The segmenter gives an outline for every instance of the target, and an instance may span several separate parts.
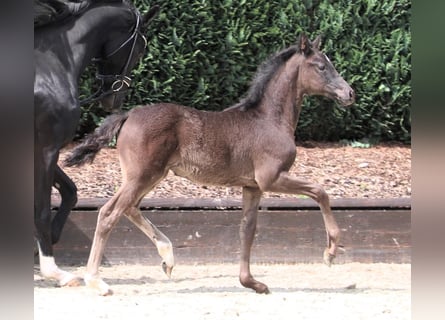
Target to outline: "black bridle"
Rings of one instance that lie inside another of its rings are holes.
[[[140,32],[139,28],[141,17],[137,12],[136,14],[136,23],[133,31],[129,38],[126,40],[118,47],[110,53],[103,58],[93,58],[93,62],[98,62],[106,60],[111,57],[118,52],[128,44],[132,41],[131,45],[131,49],[128,56],[126,63],[121,71],[121,73],[117,75],[103,75],[98,72],[95,77],[101,81],[100,88],[93,94],[89,97],[79,101],[81,105],[93,102],[101,99],[106,96],[112,95],[117,93],[127,91],[131,84],[132,79],[126,75],[128,70],[129,65],[134,51],[138,36],[142,36],[146,47],[147,43],[146,37]],[[115,80],[108,90],[104,90],[104,84],[106,80]]]

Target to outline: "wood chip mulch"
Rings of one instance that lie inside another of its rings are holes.
[[[411,197],[411,146],[396,144],[382,144],[366,148],[360,148],[342,145],[338,143],[324,143],[310,142],[297,146],[297,158],[290,172],[301,178],[322,185],[328,193],[332,199],[345,198],[368,198],[373,199]],[[102,149],[98,154],[94,162],[79,168],[64,168],[61,162],[75,145],[70,145],[61,152],[59,164],[78,186],[78,198],[107,198],[112,196],[120,186],[121,178],[119,163],[116,150],[111,148]],[[184,197],[209,198],[241,198],[241,188],[232,188],[197,185],[170,173],[167,177],[153,190],[145,197],[154,198]],[[289,195],[266,193],[263,197],[292,197]],[[59,195],[54,188],[53,193],[53,199],[57,199]]]

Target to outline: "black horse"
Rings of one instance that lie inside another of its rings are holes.
[[[61,19],[55,19],[47,23],[37,24],[34,33],[34,52],[35,70],[34,93],[34,205],[35,236],[38,244],[41,274],[45,277],[57,280],[61,286],[78,283],[78,278],[71,274],[58,268],[54,260],[52,245],[58,240],[68,215],[77,200],[77,191],[75,185],[57,164],[60,149],[73,139],[81,114],[78,87],[79,78],[86,67],[93,62],[97,63],[97,77],[101,82],[100,90],[88,101],[98,100],[106,110],[111,111],[120,107],[131,82],[129,75],[131,71],[145,52],[146,42],[144,35],[146,27],[159,10],[159,6],[153,6],[144,16],[127,0],[85,0],[76,14],[67,14]],[[51,193],[52,185],[58,189],[62,197],[62,202],[55,217],[51,220]]]

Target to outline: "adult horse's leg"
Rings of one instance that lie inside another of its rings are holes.
[[[257,222],[258,207],[263,192],[257,188],[243,187],[243,217],[240,228],[241,250],[240,275],[239,274],[240,283],[245,287],[253,289],[258,293],[269,293],[268,287],[264,284],[254,279],[250,271],[250,258],[251,248],[255,234]]]
[[[58,190],[61,196],[61,202],[57,212],[55,216],[52,221],[52,244],[56,243],[60,240],[61,233],[71,210],[77,202],[77,188],[73,181],[69,178],[61,168],[57,165],[55,169],[53,186]]]
[[[61,286],[79,285],[78,278],[72,274],[62,270],[57,266],[54,259],[51,236],[51,213],[50,202],[51,188],[54,180],[54,170],[57,160],[57,153],[43,155],[43,153],[36,148],[34,162],[35,160],[35,180],[34,184],[35,192],[35,214],[34,218],[35,226],[35,233],[38,245],[40,270],[43,276],[47,278],[51,278],[57,280]]]
[[[279,174],[277,179],[263,191],[268,191],[282,193],[300,194],[308,196],[314,200],[319,204],[322,213],[327,235],[327,247],[324,253],[323,258],[325,263],[330,266],[336,255],[337,249],[339,248],[340,230],[332,213],[329,202],[329,196],[321,186],[302,180],[296,178],[292,176],[287,172],[283,172]]]

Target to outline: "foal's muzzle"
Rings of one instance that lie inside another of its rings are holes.
[[[355,101],[355,93],[353,89],[349,88],[350,89],[347,89],[343,92],[341,94],[337,94],[337,100],[341,105],[346,106],[353,104]]]
[[[343,106],[347,106],[350,105],[355,102],[355,93],[353,89],[344,80],[342,81],[343,83],[339,86],[331,87],[331,94],[332,98],[336,100],[337,102]]]

